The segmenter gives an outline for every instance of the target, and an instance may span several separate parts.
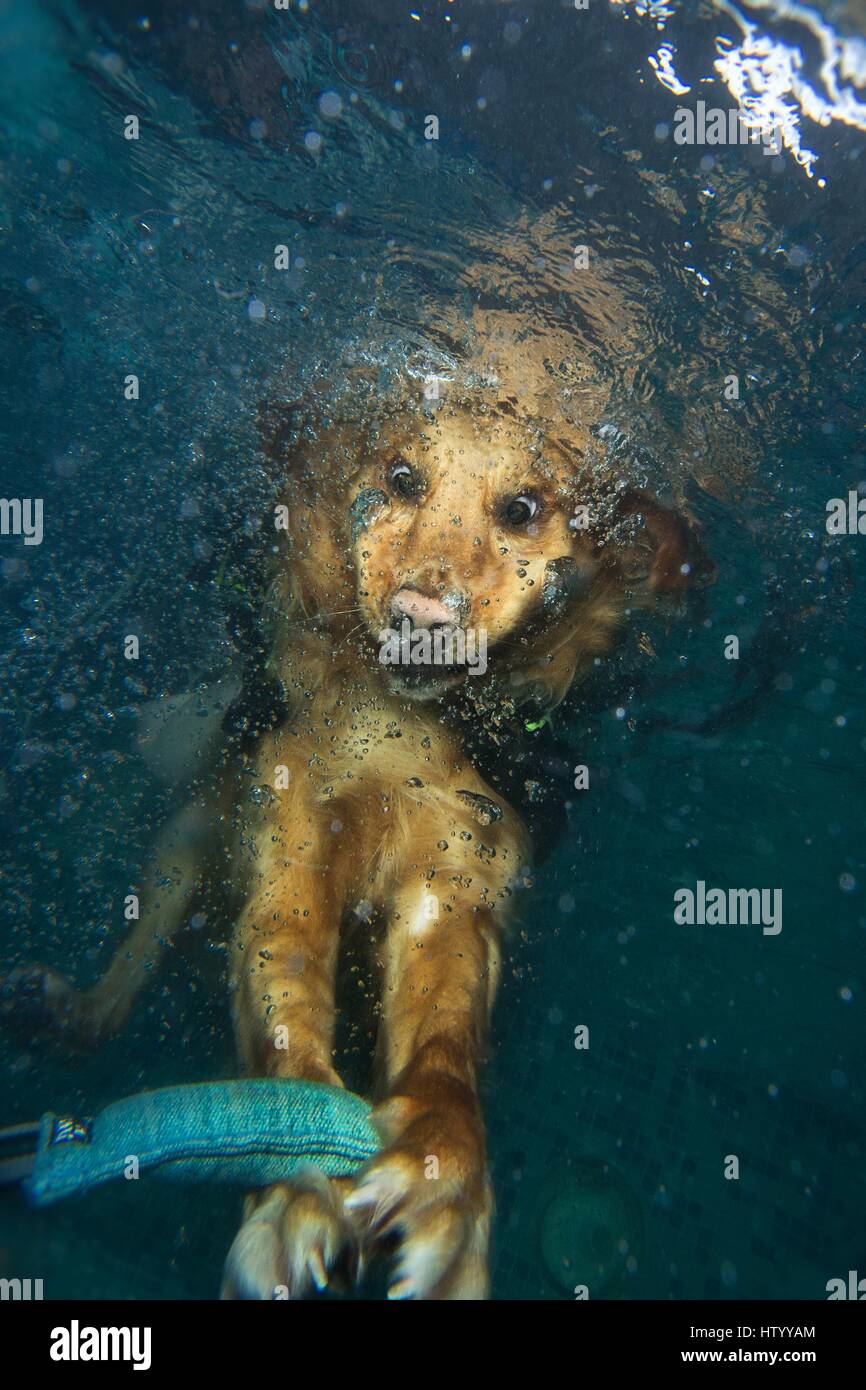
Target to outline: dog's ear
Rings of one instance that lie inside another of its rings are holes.
[[[716,568],[699,542],[696,526],[682,514],[662,504],[650,494],[638,489],[632,489],[625,494],[619,504],[620,515],[638,515],[645,524],[645,540],[637,543],[632,554],[633,577],[643,579],[652,592],[661,595],[677,595],[694,586],[711,583],[715,579]]]
[[[509,678],[510,688],[518,703],[530,700],[542,711],[551,711],[564,699],[577,674],[590,666],[595,658],[609,652],[620,617],[620,585],[612,583],[608,577],[599,573],[587,589],[579,605],[565,609],[553,626],[535,635],[525,658]]]

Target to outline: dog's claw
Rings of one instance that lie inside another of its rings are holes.
[[[356,1213],[365,1218],[370,1228],[382,1228],[393,1214],[405,1194],[404,1191],[389,1183],[385,1175],[373,1173],[363,1180],[360,1186],[345,1199],[344,1206],[351,1213]]]
[[[322,1259],[321,1254],[318,1250],[312,1250],[308,1256],[307,1261],[307,1266],[316,1287],[321,1293],[328,1285],[328,1276]]]
[[[255,1205],[237,1234],[227,1257],[222,1294],[224,1298],[255,1299],[303,1298],[314,1290],[320,1293],[328,1288],[334,1266],[345,1251],[357,1267],[355,1231],[343,1211],[341,1186],[313,1170],[288,1183],[278,1184],[255,1196]]]

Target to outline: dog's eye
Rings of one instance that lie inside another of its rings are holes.
[[[527,494],[522,494],[508,501],[504,509],[505,519],[510,526],[517,527],[524,526],[535,517],[540,506],[535,498]]]
[[[388,478],[390,488],[395,495],[407,499],[416,496],[420,489],[420,483],[412,468],[405,460],[399,459],[390,468]]]

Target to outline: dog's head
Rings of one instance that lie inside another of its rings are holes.
[[[307,579],[301,584],[307,609],[349,607],[352,624],[362,623],[368,654],[392,689],[414,700],[435,698],[459,682],[491,676],[515,694],[548,708],[561,701],[579,668],[607,649],[625,606],[638,606],[656,592],[680,592],[707,570],[690,527],[675,510],[609,474],[571,434],[563,436],[520,413],[516,400],[490,399],[482,391],[432,410],[396,411],[360,436],[342,426],[308,433],[292,447],[296,496],[294,550]]]
[[[556,440],[505,402],[481,410],[470,400],[429,415],[418,414],[411,429],[386,430],[364,444],[364,459],[345,493],[356,602],[390,688],[416,700],[436,697],[456,683],[490,674],[548,708],[563,698],[579,666],[606,649],[625,603],[653,591],[683,591],[702,567],[689,528],[679,516],[644,494],[599,476],[571,443]]]

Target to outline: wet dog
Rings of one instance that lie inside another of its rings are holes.
[[[373,951],[380,980],[375,1118],[384,1146],[354,1180],[330,1181],[318,1174],[252,1194],[226,1264],[225,1294],[266,1299],[283,1288],[293,1297],[324,1287],[345,1253],[387,1242],[396,1249],[390,1295],[408,1298],[484,1298],[492,1205],[477,1080],[499,973],[501,939],[531,861],[530,837],[516,809],[481,776],[471,756],[469,730],[530,702],[534,711],[550,710],[613,641],[627,610],[684,590],[702,569],[692,530],[678,510],[598,465],[579,436],[487,382],[448,394],[434,407],[408,387],[397,406],[379,410],[372,389],[349,420],[301,406],[265,409],[265,448],[279,486],[260,668],[256,675],[284,706],[254,727],[241,716],[163,836],[135,929],[101,981],[82,994],[49,970],[23,972],[57,1020],[80,1035],[98,1038],[118,1029],[206,880],[234,924],[230,972],[237,1046],[248,1073],[343,1084],[335,1066],[335,979],[342,932],[359,907],[382,923]],[[466,660],[483,640],[485,661]]]

